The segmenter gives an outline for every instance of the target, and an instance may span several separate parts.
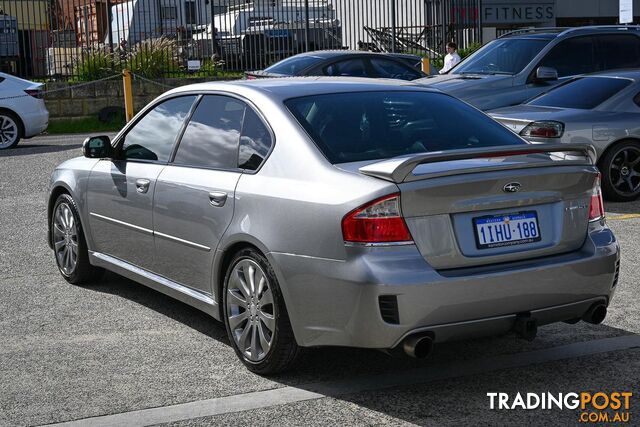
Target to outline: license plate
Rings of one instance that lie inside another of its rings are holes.
[[[518,245],[536,242],[542,240],[538,223],[536,211],[528,211],[515,213],[477,217],[473,219],[476,242],[478,249],[484,249]]]

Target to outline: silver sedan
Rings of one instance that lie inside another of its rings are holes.
[[[224,322],[235,353],[251,371],[266,374],[289,368],[303,347],[348,346],[377,349],[397,349],[415,357],[425,357],[437,342],[512,331],[524,339],[534,339],[538,326],[560,321],[601,323],[617,284],[619,247],[605,221],[593,148],[585,146],[533,146],[472,107],[448,95],[408,83],[345,78],[291,78],[191,85],[170,91],[149,104],[112,141],[103,136],[88,138],[83,147],[84,156],[63,163],[52,173],[48,207],[49,241],[62,276],[72,284],[90,283],[108,269],[189,304]],[[572,160],[557,160],[556,152],[572,154]]]
[[[605,197],[614,201],[629,201],[637,199],[640,195],[640,71],[619,71],[573,78],[567,82],[521,105],[494,110],[490,112],[491,116],[512,130],[534,143],[570,143],[589,144],[595,147],[599,156],[598,165],[603,174],[602,183]]]

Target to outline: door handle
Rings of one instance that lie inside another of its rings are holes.
[[[137,192],[143,194],[147,192],[149,188],[150,184],[150,180],[146,179],[137,179],[135,183]]]
[[[209,195],[209,200],[211,205],[215,207],[223,207],[227,199],[228,194],[224,192],[220,192],[216,191],[218,192],[210,192]]]

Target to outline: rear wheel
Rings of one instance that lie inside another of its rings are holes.
[[[249,370],[262,374],[272,374],[284,371],[292,365],[299,353],[299,347],[296,343],[277,279],[270,265],[264,256],[255,249],[244,249],[234,256],[226,275],[223,290],[223,300],[225,323],[229,339],[237,355]]]
[[[7,111],[0,111],[0,149],[6,149],[15,147],[19,142],[21,138],[21,131],[18,118],[14,114]]]
[[[99,279],[105,270],[92,266],[89,261],[88,252],[76,204],[72,197],[67,194],[61,194],[55,203],[51,220],[52,240],[56,262],[61,275],[71,284],[85,284]]]
[[[640,195],[640,142],[634,141],[626,141],[618,144],[611,148],[603,157],[600,163],[602,175],[602,184],[604,196],[609,200],[622,202],[636,200]]]

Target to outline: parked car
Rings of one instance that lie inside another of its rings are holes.
[[[534,143],[573,143],[592,144],[596,148],[599,160],[598,165],[602,173],[602,184],[605,198],[616,201],[629,201],[637,199],[640,195],[640,71],[620,71],[574,78],[535,98],[522,105],[494,110],[489,114],[515,132]]]
[[[33,82],[0,72],[0,150],[15,147],[22,138],[29,138],[39,134],[46,130],[48,125],[49,114],[42,96],[44,84]]]
[[[490,42],[466,58],[445,75],[427,77],[416,82],[436,88],[462,99],[482,110],[489,110],[519,104],[574,76],[594,72],[630,68],[640,68],[640,26],[595,26],[591,27],[526,29],[512,32]]]
[[[367,52],[363,51],[327,50],[299,54],[280,61],[263,70],[245,72],[247,79],[296,76],[343,76],[381,78],[391,78],[405,80],[413,80],[426,77],[426,74],[421,71],[421,57],[415,55]]]
[[[60,164],[52,174],[48,204],[49,240],[61,275],[72,284],[90,283],[106,268],[196,307],[225,323],[232,348],[251,371],[271,374],[291,366],[301,347],[338,346],[403,350],[413,357],[426,357],[433,343],[472,336],[513,332],[532,340],[539,325],[565,320],[601,323],[616,287],[619,253],[617,241],[605,222],[594,149],[584,145],[531,145],[481,112],[448,95],[400,81],[335,78],[291,78],[190,85],[171,90],[143,109],[111,142],[105,135],[86,139],[83,156]],[[558,160],[547,152],[572,152],[573,160]]]

